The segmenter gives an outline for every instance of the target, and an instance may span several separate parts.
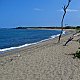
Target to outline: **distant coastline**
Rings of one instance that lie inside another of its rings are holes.
[[[35,29],[39,30],[37,29],[61,29],[61,27],[17,27],[13,29],[29,29],[27,30],[32,29],[34,30]],[[63,27],[63,29],[74,29],[78,27],[80,27],[80,26],[73,27],[71,26],[65,26],[67,27]]]

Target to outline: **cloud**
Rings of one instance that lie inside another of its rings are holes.
[[[67,12],[78,12],[80,10],[74,9],[67,9]],[[63,9],[59,10],[56,11],[59,11],[63,12]]]
[[[35,11],[41,11],[41,9],[37,8],[32,9]]]
[[[76,12],[80,10],[71,9],[67,9],[68,12]]]

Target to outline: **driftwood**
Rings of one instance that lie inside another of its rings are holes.
[[[66,46],[69,42],[73,40],[73,37],[70,37],[63,46]]]
[[[68,4],[66,6],[64,5],[63,9],[64,13],[62,17],[61,24],[61,29],[62,27],[61,33],[60,33],[58,42],[60,42],[60,39],[62,35],[63,31],[63,23],[65,15],[66,15],[67,9],[68,8],[71,1],[72,0],[68,0]]]

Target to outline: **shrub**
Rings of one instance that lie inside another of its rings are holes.
[[[76,58],[76,57],[80,59],[80,51],[76,51],[75,55],[74,53],[74,58]]]

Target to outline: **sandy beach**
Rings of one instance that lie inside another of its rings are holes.
[[[77,58],[73,59],[74,56],[72,54],[76,52],[78,49],[80,45],[79,46],[79,42],[75,41],[79,38],[80,38],[80,35],[75,35],[73,40],[69,42],[66,46],[63,46],[70,36],[72,36],[74,32],[73,30],[68,31],[67,29],[68,33],[67,35],[62,37],[60,43],[57,43],[58,39],[58,38],[53,39],[43,42],[42,42],[38,44],[26,47],[19,49],[14,50],[6,52],[4,55],[0,55],[0,80],[80,80],[80,59]]]

